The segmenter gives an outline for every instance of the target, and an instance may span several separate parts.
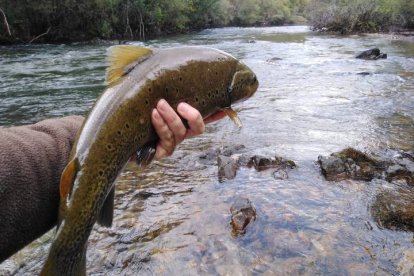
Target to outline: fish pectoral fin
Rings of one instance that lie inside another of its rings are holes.
[[[67,197],[70,192],[72,189],[73,183],[75,179],[77,172],[77,166],[78,162],[77,158],[73,158],[67,165],[61,175],[60,182],[60,196],[61,200]]]
[[[115,186],[113,186],[106,198],[104,203],[100,211],[97,221],[99,225],[107,227],[111,227],[113,219],[114,204]]]
[[[126,75],[137,65],[149,57],[152,53],[151,49],[135,45],[116,45],[118,46],[113,46],[108,49],[108,57],[107,55],[108,66],[106,74],[106,85],[111,86],[118,82],[122,77]]]
[[[143,167],[148,165],[152,161],[155,156],[157,143],[158,143],[158,140],[153,141],[149,142],[137,150],[135,158],[136,164]]]
[[[242,127],[242,123],[236,112],[230,107],[227,107],[222,109],[222,111],[226,113],[226,114],[235,124],[239,129]]]

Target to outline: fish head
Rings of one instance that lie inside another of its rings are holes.
[[[243,101],[251,97],[256,91],[258,87],[259,83],[255,74],[248,66],[240,62],[237,65],[236,72],[234,73],[232,81],[230,86],[228,89],[228,95],[229,103],[232,104],[238,102]]]

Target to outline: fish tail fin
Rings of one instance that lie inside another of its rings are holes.
[[[59,276],[63,275],[78,276],[86,276],[86,259],[87,245],[86,243],[81,253],[74,258],[63,258],[56,253],[56,249],[52,248],[42,269],[39,276]]]

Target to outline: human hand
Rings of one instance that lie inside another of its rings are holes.
[[[158,160],[164,157],[172,155],[176,146],[186,138],[201,134],[205,131],[205,123],[213,122],[222,118],[226,115],[224,112],[220,111],[203,120],[203,119],[199,111],[186,103],[180,103],[177,107],[178,115],[171,106],[163,99],[158,102],[156,107],[153,111],[151,117],[152,123],[160,139],[157,145],[155,156],[155,159]],[[188,130],[184,125],[180,117],[186,119],[190,128]]]

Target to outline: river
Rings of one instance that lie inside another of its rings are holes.
[[[314,33],[304,26],[285,27],[209,29],[195,34],[175,36],[146,42],[144,46],[165,47],[185,45],[206,45],[224,50],[239,58],[256,72],[260,86],[255,96],[235,107],[244,125],[240,131],[227,119],[210,124],[203,135],[184,141],[173,155],[142,170],[130,165],[117,182],[114,224],[110,230],[96,225],[89,240],[87,266],[89,275],[195,275],[199,274],[220,275],[316,275],[392,275],[403,273],[408,256],[413,256],[413,233],[386,229],[377,225],[369,213],[374,197],[387,184],[384,180],[328,182],[324,179],[316,162],[318,155],[326,155],[350,146],[365,152],[386,148],[414,150],[414,43],[387,35],[363,35],[339,36]],[[106,45],[44,45],[0,47],[0,126],[10,126],[36,122],[42,119],[73,114],[85,115],[103,89]],[[252,155],[281,156],[294,161],[297,165],[285,180],[274,179],[271,169],[259,172],[251,168],[240,168],[235,179],[219,181],[216,165],[204,162],[199,155],[210,150],[236,144],[245,145],[243,152]],[[0,274],[24,275],[39,272],[53,236],[52,231],[0,265]],[[249,225],[244,235],[232,236],[230,222],[230,206],[237,196],[248,197],[256,208],[258,218]],[[375,47],[388,54],[388,59],[369,61],[354,58],[360,51]]]

